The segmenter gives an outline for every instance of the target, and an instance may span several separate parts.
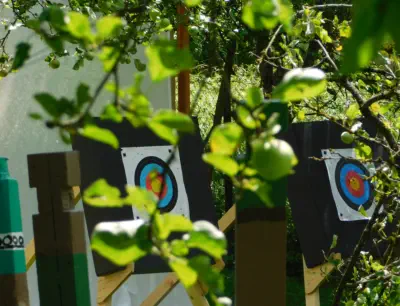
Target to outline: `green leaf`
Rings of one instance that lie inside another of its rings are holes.
[[[172,241],[170,247],[171,245],[171,251],[174,256],[180,256],[178,257],[187,256],[189,253],[189,249],[187,246],[186,242],[183,240],[176,239]]]
[[[135,186],[127,186],[126,190],[128,195],[124,200],[125,204],[131,205],[135,207],[140,211],[142,211],[146,212],[150,215],[152,215],[155,211],[157,207],[157,198],[154,194],[154,193],[148,191],[148,190]]]
[[[312,98],[322,93],[326,88],[327,82],[325,74],[322,70],[315,68],[297,68],[288,72],[284,77],[281,83],[274,89],[272,94],[273,98],[278,99],[285,101],[296,101],[308,98]]]
[[[361,206],[359,210],[358,211],[362,216],[367,217],[368,217],[368,215],[365,209],[363,209],[365,208]]]
[[[92,99],[89,92],[90,90],[89,86],[88,85],[84,83],[80,83],[77,89],[77,90],[76,94],[78,107],[81,108],[84,104],[88,102]]]
[[[139,60],[141,59],[135,59],[134,62],[134,64],[136,68],[139,72],[142,72],[146,70],[146,64],[143,63]]]
[[[201,250],[207,253],[217,259],[219,259],[226,254],[226,250],[227,244],[226,239],[224,234],[212,224],[207,221],[197,221],[193,223],[193,230],[187,235],[184,236],[184,239],[187,243],[188,247],[192,248],[196,248]]]
[[[333,236],[332,242],[330,248],[331,250],[335,248],[337,245],[338,237],[336,234],[334,235]]]
[[[293,11],[289,1],[285,0],[252,0],[247,2],[243,9],[242,19],[245,24],[251,28],[257,30],[269,29],[273,29],[278,23],[278,22],[282,23],[287,30],[291,30],[291,20],[293,15]]]
[[[123,23],[121,18],[113,16],[105,16],[100,19],[96,22],[97,34],[97,36],[100,41],[103,40],[109,39],[115,37],[119,34],[123,27]]]
[[[178,277],[182,283],[186,288],[190,287],[196,283],[198,277],[197,273],[193,268],[189,266],[188,261],[187,259],[180,258],[176,258],[169,261],[169,265],[174,272],[178,275]]]
[[[354,120],[355,119],[359,116],[361,115],[361,113],[359,109],[359,107],[357,103],[352,103],[346,111],[346,115],[350,120]]]
[[[255,119],[253,117],[251,113],[245,106],[241,105],[239,105],[236,110],[238,118],[238,119],[242,125],[249,129],[254,129],[257,127],[257,123]]]
[[[169,237],[172,232],[184,232],[191,231],[193,227],[192,222],[188,219],[182,215],[168,214],[157,214],[155,217],[155,224],[158,234],[158,238],[164,240]]]
[[[185,0],[185,4],[189,7],[194,7],[200,5],[202,2],[202,0]]]
[[[117,138],[110,130],[101,128],[95,125],[85,125],[84,128],[79,129],[78,132],[81,135],[87,138],[92,139],[105,144],[109,145],[115,149],[118,149],[119,145],[119,142]]]
[[[115,122],[120,123],[123,121],[123,117],[114,104],[109,104],[104,107],[101,117],[102,120],[110,120]]]
[[[156,112],[153,117],[152,121],[163,125],[169,128],[174,129],[180,132],[190,133],[194,133],[195,129],[195,126],[192,120],[188,115],[171,110],[164,109]]]
[[[149,60],[149,69],[152,80],[156,82],[164,79],[169,77],[177,75],[181,71],[188,70],[192,68],[194,64],[194,60],[188,48],[182,49],[178,49],[176,41],[164,40],[156,40],[153,44],[146,48],[146,54]]]
[[[48,7],[43,9],[42,13],[40,14],[39,18],[40,22],[47,21],[56,29],[60,30],[64,29],[66,25],[65,20],[65,15],[62,9],[55,5],[52,5]]]
[[[176,130],[159,123],[157,122],[151,121],[148,123],[148,127],[158,136],[162,139],[172,144],[172,145],[176,145],[177,144],[179,140],[179,136]]]
[[[376,261],[374,261],[371,265],[371,267],[375,272],[382,271],[385,267],[378,262]]]
[[[211,151],[214,153],[218,153],[228,155],[232,155],[236,150],[239,146],[243,139],[243,131],[241,127],[235,123],[227,123],[229,124],[218,125],[213,131],[211,135],[210,140]]]
[[[57,119],[63,115],[64,113],[72,115],[74,112],[73,108],[74,108],[72,103],[64,98],[62,98],[58,100],[54,97],[51,95],[47,93],[39,93],[34,96],[35,99],[49,115]]]
[[[353,10],[354,14],[352,22],[352,33],[350,38],[345,42],[343,51],[344,55],[343,62],[341,68],[341,72],[345,74],[353,73],[359,69],[368,66],[371,60],[373,60],[377,54],[379,49],[382,45],[386,30],[384,25],[388,7],[379,0],[357,0],[353,2]]]
[[[252,87],[247,90],[247,99],[246,104],[250,107],[248,108],[253,109],[262,103],[264,97],[263,96],[261,89],[257,87]]]
[[[134,127],[139,127],[144,126],[147,124],[152,112],[151,104],[150,103],[146,96],[139,92],[138,94],[139,89],[135,86],[132,90],[132,98],[128,105],[128,111],[130,112],[126,113],[126,117]]]
[[[12,70],[14,70],[18,69],[23,66],[25,62],[29,57],[29,52],[31,48],[31,45],[27,43],[21,42],[16,47],[16,52],[13,63],[12,68]]]
[[[126,265],[135,261],[150,253],[152,242],[148,240],[149,234],[148,236],[149,227],[143,222],[145,221],[138,219],[140,220],[121,221],[115,222],[102,222],[95,226],[91,241],[92,249],[104,257],[117,265]]]
[[[83,198],[86,204],[96,207],[122,207],[124,203],[123,199],[120,198],[120,192],[118,188],[109,185],[105,179],[99,179],[93,183],[85,190]]]
[[[283,140],[277,139],[264,139],[260,138],[255,140],[251,143],[252,153],[250,162],[254,169],[256,169],[263,178],[271,181],[280,179],[292,173],[292,169],[298,162],[293,150],[289,144]]]
[[[371,147],[361,142],[357,142],[355,149],[357,159],[368,159],[372,158],[372,151]]]
[[[189,266],[193,268],[198,274],[198,279],[204,283],[209,287],[212,292],[216,291],[221,292],[224,290],[224,280],[223,275],[217,268],[213,267],[210,259],[208,256],[201,255],[193,257],[189,261]]]
[[[213,153],[206,153],[208,154],[203,154],[203,160],[214,167],[216,169],[231,177],[236,175],[237,174],[239,170],[239,166],[236,161],[235,161],[229,157],[223,154]]]
[[[91,41],[93,39],[93,35],[91,31],[91,28],[89,20],[87,16],[83,14],[76,12],[69,12],[68,15],[67,20],[67,29],[71,35],[75,37],[75,38],[87,40]]]
[[[60,36],[54,36],[44,35],[44,39],[48,46],[58,53],[63,53],[65,49],[64,50],[64,45],[62,39],[61,40]]]
[[[120,51],[116,48],[108,46],[104,46],[106,47],[103,47],[99,55],[99,59],[102,61],[104,69],[106,72],[110,72],[114,67],[115,66],[120,55]]]
[[[30,113],[29,116],[31,118],[34,120],[39,120],[43,119],[42,115],[38,113]]]
[[[247,179],[243,180],[243,188],[251,191],[256,194],[259,199],[264,203],[266,207],[268,207],[273,208],[274,204],[271,198],[271,186],[267,183],[257,178],[249,178],[251,179]]]

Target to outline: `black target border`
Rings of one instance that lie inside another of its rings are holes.
[[[160,208],[156,207],[160,210],[161,213],[166,213],[171,211],[175,208],[177,201],[178,195],[178,191],[177,184],[175,176],[170,168],[168,164],[161,159],[157,157],[153,156],[150,156],[143,158],[138,164],[135,171],[135,185],[140,186],[140,175],[143,170],[144,167],[151,163],[154,163],[160,165],[163,169],[167,169],[165,174],[169,176],[171,179],[173,192],[171,201],[168,205],[162,208]]]
[[[358,212],[361,206],[362,208],[363,206],[364,210],[367,210],[372,206],[373,202],[373,190],[374,190],[373,186],[369,180],[368,182],[370,189],[370,195],[368,200],[364,204],[360,206],[355,204],[348,198],[347,197],[341,187],[340,180],[340,172],[344,165],[349,164],[353,164],[360,168],[360,169],[364,171],[365,176],[370,176],[370,172],[368,170],[361,162],[354,160],[349,160],[345,158],[342,157],[338,162],[336,165],[335,174],[336,187],[345,203],[354,210]]]

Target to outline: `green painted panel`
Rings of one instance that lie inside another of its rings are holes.
[[[16,274],[25,273],[26,271],[25,254],[24,250],[0,250],[0,275]]]
[[[64,255],[62,256],[41,256],[37,260],[39,291],[40,296],[41,306],[90,306],[90,295],[87,259],[86,254],[77,253],[79,254]],[[49,290],[55,291],[49,295]]]

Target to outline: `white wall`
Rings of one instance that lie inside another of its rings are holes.
[[[49,92],[57,96],[74,97],[77,84],[84,82],[90,85],[92,93],[104,74],[98,61],[85,62],[85,67],[78,72],[71,69],[75,61],[73,57],[61,59],[61,67],[56,70],[49,68],[43,60],[50,51],[29,31],[20,28],[12,33],[8,42],[8,52],[13,55],[16,42],[27,39],[34,46],[30,52],[34,57],[17,73],[11,74],[0,81],[0,156],[8,157],[11,175],[19,181],[21,205],[25,239],[27,242],[33,238],[32,215],[37,213],[37,203],[35,190],[31,189],[28,182],[27,159],[27,154],[72,150],[69,146],[63,144],[55,131],[48,130],[41,122],[31,120],[27,114],[31,112],[41,112],[40,108],[34,100],[33,95],[39,92]],[[166,275],[164,274],[132,276],[125,285],[121,287],[114,297],[113,305],[125,306],[132,305],[139,305]],[[157,84],[152,84],[147,76],[143,84],[143,89],[155,108],[167,108],[171,107],[170,81]],[[165,299],[161,306],[180,306],[191,305],[186,293],[180,285]],[[28,273],[31,306],[39,306],[36,269],[34,264]],[[96,305],[96,299],[97,285],[91,253],[88,246],[89,275],[91,287],[92,305]],[[122,86],[131,84],[135,71],[134,64],[120,66],[120,80]],[[100,101],[104,103],[110,96],[106,94],[101,94]],[[138,53],[140,58],[145,62],[145,57],[141,48]],[[81,202],[76,209],[82,210]],[[98,106],[95,110],[102,109]],[[4,32],[0,32],[2,38]]]

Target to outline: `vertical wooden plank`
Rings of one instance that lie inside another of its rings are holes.
[[[35,243],[33,255],[27,260],[32,262],[35,254],[38,274],[39,295],[41,306],[90,306],[90,297],[88,271],[84,230],[84,216],[82,212],[71,211],[78,200],[77,189],[72,187],[80,184],[79,157],[77,152],[41,154],[28,156],[28,162],[30,182],[31,187],[37,187],[39,214],[33,216]]]
[[[178,74],[178,111],[189,115],[190,109],[190,71],[183,71]],[[178,40],[178,48],[183,49],[189,47],[189,35],[187,27],[188,19],[187,14],[187,10],[184,5],[179,4],[177,9],[178,13],[178,17],[179,23],[177,32]]]
[[[285,207],[287,196],[287,177],[277,180],[268,182],[271,188],[270,198],[275,207],[269,208],[252,192],[245,191],[237,204],[236,225],[236,306],[258,305],[273,306],[286,306],[286,216]],[[287,106],[282,103],[270,103],[266,111],[267,117],[272,113],[279,113],[279,121],[283,130],[287,128]]]

